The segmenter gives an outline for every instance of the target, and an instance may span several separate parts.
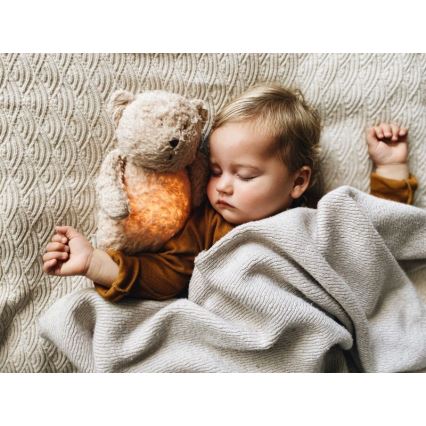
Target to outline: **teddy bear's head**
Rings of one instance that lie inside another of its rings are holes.
[[[137,165],[152,170],[162,172],[167,171],[174,172],[185,167],[194,161],[201,138],[201,132],[207,120],[207,111],[202,100],[194,99],[188,99],[178,94],[159,90],[142,92],[136,95],[124,90],[119,90],[112,94],[110,105],[116,127],[117,147]]]

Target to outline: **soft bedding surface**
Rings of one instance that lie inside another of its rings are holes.
[[[91,284],[80,278],[60,278],[45,275],[42,271],[41,256],[56,224],[70,224],[89,236],[96,231],[96,206],[94,182],[103,158],[114,146],[114,132],[112,122],[105,108],[107,99],[114,90],[121,88],[136,92],[148,89],[165,89],[205,100],[212,115],[229,99],[257,81],[272,80],[299,87],[322,115],[324,127],[322,143],[323,173],[327,191],[346,184],[368,192],[371,167],[364,141],[365,127],[381,120],[398,122],[410,128],[410,168],[420,181],[415,200],[417,206],[426,207],[426,110],[426,54],[0,54],[0,372],[67,372],[76,370],[69,359],[55,347],[40,337],[37,319],[58,299],[77,290],[89,288]],[[423,271],[416,274],[418,282],[426,280]]]
[[[376,198],[348,186],[343,186],[329,193],[320,201],[318,209],[296,208],[267,219],[238,226],[208,250],[198,255],[190,285],[188,299],[162,302],[132,301],[116,304],[105,301],[92,288],[73,293],[56,302],[40,319],[41,335],[52,342],[81,372],[343,372],[347,371],[388,372],[420,371],[426,369],[426,307],[409,276],[416,270],[426,268],[426,210]]]

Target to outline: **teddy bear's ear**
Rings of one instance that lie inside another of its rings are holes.
[[[192,99],[193,106],[196,108],[199,115],[201,119],[203,125],[207,122],[208,116],[208,111],[206,105],[204,101],[199,99],[194,99],[193,101]]]
[[[134,100],[135,96],[131,92],[123,90],[117,90],[112,94],[108,104],[108,108],[112,115],[115,126],[117,126],[121,118],[123,112],[127,105]]]

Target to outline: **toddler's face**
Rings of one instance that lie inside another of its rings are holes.
[[[251,122],[230,122],[212,132],[209,139],[211,176],[207,188],[208,199],[215,210],[227,221],[233,224],[241,224],[249,221],[261,219],[287,209],[291,204],[292,200],[291,193],[295,177],[290,175],[286,166],[273,149],[273,141],[271,137],[256,131]]]

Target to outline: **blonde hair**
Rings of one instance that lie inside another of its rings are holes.
[[[250,88],[220,110],[214,120],[211,132],[229,122],[251,121],[256,128],[271,135],[276,141],[277,151],[290,173],[294,173],[302,167],[306,165],[310,167],[312,172],[308,188],[299,199],[294,200],[292,207],[300,206],[315,207],[323,192],[323,187],[319,170],[319,165],[321,124],[320,117],[317,111],[307,104],[300,90],[287,88],[275,83],[261,83]]]

